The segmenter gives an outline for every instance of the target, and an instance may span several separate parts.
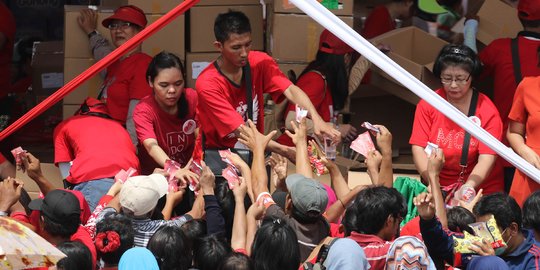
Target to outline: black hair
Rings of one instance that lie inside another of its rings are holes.
[[[521,229],[522,225],[522,217],[521,210],[515,199],[510,196],[506,194],[501,192],[502,193],[495,193],[487,195],[481,198],[478,203],[474,206],[473,213],[477,218],[483,216],[492,214],[494,217],[498,226],[500,226],[503,230],[507,228],[514,222],[518,225],[518,229]]]
[[[540,190],[529,195],[529,196],[525,201],[523,205],[523,226],[527,228],[540,231]]]
[[[229,187],[227,181],[222,177],[216,177],[216,183],[214,191],[219,204],[222,211],[222,215],[225,221],[225,235],[227,239],[231,239],[232,235],[232,230],[234,219],[234,214],[236,203],[233,192]],[[249,196],[245,196],[244,203],[245,209],[249,209],[251,205],[251,201]]]
[[[57,269],[66,270],[92,270],[96,267],[93,266],[92,257],[91,253],[88,247],[82,243],[78,241],[68,241],[58,244],[57,248],[68,256],[62,259],[57,262]]]
[[[176,68],[180,70],[182,74],[182,77],[185,81],[185,70],[179,57],[171,52],[163,51],[156,55],[155,55],[149,64],[146,72],[146,76],[149,82],[153,83],[155,79],[158,75],[161,70],[171,68]],[[189,112],[189,106],[185,94],[182,94],[177,103],[178,107],[178,111],[177,115],[180,120],[186,117]]]
[[[222,262],[219,267],[218,270],[255,270],[254,265],[250,258],[246,255],[242,253],[237,252],[233,252],[227,256]]]
[[[461,6],[462,1],[460,0],[438,0],[438,3],[443,6],[450,8],[452,8],[457,5],[460,4]]]
[[[214,234],[212,235],[208,235],[200,239],[195,245],[193,251],[194,263],[196,268],[200,270],[212,270],[217,269],[225,257],[232,252],[230,245],[226,242],[224,238],[219,237]]]
[[[229,39],[230,34],[238,34],[251,33],[251,28],[249,18],[243,13],[239,11],[230,10],[226,13],[222,13],[217,16],[214,23],[214,31],[215,37],[218,42],[223,43]]]
[[[206,221],[201,219],[192,219],[183,224],[180,228],[182,231],[184,235],[189,242],[191,247],[195,246],[197,241],[207,234]]]
[[[44,226],[44,230],[50,235],[55,236],[66,238],[70,237],[77,231],[80,224],[80,217],[76,221],[74,217],[72,220],[67,219],[60,223],[53,221],[45,215],[41,214],[41,216],[43,219]]]
[[[179,227],[171,226],[165,226],[156,231],[149,241],[147,247],[155,256],[161,270],[186,270],[190,268],[192,260],[192,252],[190,243],[184,235],[182,231]]]
[[[435,61],[433,68],[433,73],[436,77],[440,77],[443,71],[447,68],[451,66],[458,66],[469,72],[472,78],[475,78],[479,76],[482,70],[482,64],[476,53],[466,45],[447,44],[443,47],[440,52]]]
[[[355,222],[351,229],[363,234],[377,234],[384,226],[386,221],[389,216],[398,217],[405,217],[407,213],[407,205],[403,196],[395,189],[382,186],[372,186],[360,191],[355,198],[354,202],[347,210],[349,216],[347,217],[348,221],[346,225],[354,220]],[[353,217],[349,215],[355,215]]]
[[[313,70],[319,71],[323,75],[330,90],[330,93],[326,93],[326,89],[324,88],[325,94],[332,94],[333,106],[335,110],[340,110],[344,107],[348,94],[348,77],[347,75],[349,71],[345,64],[344,55],[331,54],[320,51],[318,51],[315,60],[309,63],[302,73],[300,77],[305,74]]]
[[[454,232],[458,232],[462,233],[466,231],[474,235],[474,232],[470,226],[468,225],[476,221],[475,217],[470,211],[465,208],[459,206],[455,206],[447,210],[447,225],[449,230]]]
[[[120,237],[120,246],[114,250],[107,252],[102,252],[98,247],[96,249],[101,258],[106,264],[115,265],[119,263],[121,257],[124,253],[126,251],[134,246],[134,238],[135,232],[133,228],[132,221],[131,219],[122,214],[111,213],[111,214],[105,216],[101,221],[96,224],[96,234],[110,232],[115,231]]]
[[[257,270],[271,270],[276,269],[289,270],[296,270],[300,264],[300,252],[296,234],[294,230],[283,220],[278,219],[271,222],[265,222],[257,231],[252,246],[251,258]]]

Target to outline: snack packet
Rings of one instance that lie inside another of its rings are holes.
[[[376,133],[380,133],[380,129],[376,127],[370,123],[366,121],[367,122],[362,123],[362,125],[361,126],[367,129]]]
[[[170,192],[174,192],[178,191],[178,179],[175,178],[175,175],[178,170],[181,169],[181,165],[177,162],[169,159],[165,163],[164,168],[165,172],[169,173],[168,181],[169,185],[169,189],[167,190]]]
[[[129,177],[133,176],[137,172],[135,168],[130,167],[126,172],[124,169],[122,169],[114,176],[115,181],[118,181],[122,183],[123,184]]]
[[[481,243],[483,239],[488,241],[496,252],[497,254],[497,249],[504,249],[508,246],[503,239],[501,233],[498,228],[494,217],[492,215],[487,222],[481,222],[470,224],[469,225],[474,231],[476,235],[472,235],[465,231],[463,239],[453,235],[454,241],[454,251],[457,253],[467,254],[468,253],[475,253],[469,247],[476,241]]]
[[[230,166],[236,171],[236,174],[240,174],[240,171],[233,163],[229,158],[230,155],[232,155],[232,153],[230,149],[225,149],[227,150],[218,150],[218,152],[223,161]]]
[[[350,148],[353,150],[361,154],[365,157],[367,158],[368,153],[371,151],[376,150],[376,149],[369,133],[369,131],[367,131],[357,136],[359,137],[351,143]]]
[[[311,166],[314,173],[318,176],[329,173],[327,168],[326,167],[322,162],[320,158],[320,154],[318,153],[318,149],[315,148],[310,145],[308,145],[308,155]]]
[[[430,142],[427,142],[427,145],[424,150],[428,157],[432,155],[433,150],[435,150],[439,148],[438,145]]]
[[[308,110],[303,108],[298,105],[296,105],[296,120],[299,124],[303,118],[307,117],[308,111]]]
[[[15,159],[16,164],[17,168],[22,169],[20,170],[25,171],[26,168],[24,167],[23,158],[25,158],[25,153],[28,151],[23,150],[22,147],[19,146],[19,147],[12,149],[11,152]]]
[[[229,165],[224,169],[222,171],[222,175],[227,181],[229,188],[229,189],[233,190],[235,187],[235,183],[239,181],[239,177],[234,168]]]
[[[190,171],[191,171],[200,176],[202,172],[202,167],[199,161],[193,160],[191,163],[190,168],[189,166]]]

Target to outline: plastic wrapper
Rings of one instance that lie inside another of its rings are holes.
[[[482,242],[482,240],[487,240],[491,245],[496,252],[500,248],[506,248],[506,244],[503,239],[501,233],[498,228],[494,217],[493,216],[486,222],[481,222],[470,224],[468,225],[475,231],[475,235],[465,232],[463,238],[458,237],[454,236],[454,252],[457,253],[467,254],[474,253],[470,248],[474,242]]]
[[[429,142],[428,142],[425,148],[424,149],[424,150],[428,157],[431,156],[432,152],[440,147],[437,146],[439,145]]]
[[[115,181],[121,182],[122,184],[130,177],[136,175],[137,171],[133,168],[131,167],[126,171],[123,169],[118,172],[114,177]]]
[[[303,118],[307,117],[308,111],[308,110],[301,107],[297,105],[296,106],[296,120],[299,124],[301,122]]]
[[[377,150],[376,149],[369,133],[369,131],[367,131],[357,136],[359,137],[351,143],[350,148],[353,150],[361,154],[365,157],[367,157],[368,153],[371,151]]]
[[[310,145],[308,145],[308,153],[309,159],[313,172],[318,176],[329,173],[328,172],[328,170],[321,160],[317,149],[315,149]]]
[[[229,165],[222,171],[222,175],[226,180],[228,184],[229,188],[229,189],[233,190],[235,187],[235,182],[236,184],[239,180],[239,177],[237,173],[236,174],[236,170]]]

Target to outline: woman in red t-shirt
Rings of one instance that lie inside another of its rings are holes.
[[[146,73],[149,85],[153,88],[153,94],[143,98],[135,108],[133,117],[139,142],[139,155],[142,175],[149,174],[157,167],[163,168],[168,159],[178,162],[183,168],[176,172],[176,178],[185,182],[199,178],[186,167],[192,155],[198,130],[198,124],[196,120],[197,93],[192,88],[184,88],[184,69],[179,58],[174,54],[166,52],[161,52],[153,58],[149,65]]]
[[[485,194],[503,190],[502,167],[497,160],[497,154],[474,137],[470,137],[470,141],[465,166],[461,166],[465,134],[463,129],[422,99],[417,106],[413,126],[412,134],[409,142],[412,146],[413,158],[418,171],[424,179],[428,179],[427,169],[428,163],[428,156],[425,150],[428,142],[433,143],[443,150],[446,160],[443,168],[440,173],[440,181],[441,187],[450,193],[457,191],[464,185],[478,189],[483,188]],[[468,46],[451,44],[444,47],[437,58],[432,72],[440,78],[443,87],[435,92],[464,114],[468,116],[473,97],[472,79],[479,75],[481,71],[481,63],[475,53]],[[488,97],[478,92],[478,98],[474,115],[468,117],[474,122],[500,140],[502,136],[502,123],[496,108]]]
[[[304,70],[297,81],[296,85],[306,93],[325,122],[334,122],[338,111],[344,108],[346,100],[349,94],[348,83],[352,60],[352,54],[354,50],[327,30],[324,30],[320,36],[319,49],[315,60],[310,63]],[[348,124],[343,124],[338,128],[341,133],[343,141],[351,141],[356,137],[357,131],[354,127]],[[285,115],[285,125],[290,129],[290,121],[295,119],[295,104],[289,103]],[[294,146],[289,136],[284,134],[276,140],[283,145]]]

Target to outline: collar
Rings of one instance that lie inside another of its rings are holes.
[[[525,229],[521,231],[524,237],[524,241],[511,253],[505,256],[508,257],[517,257],[522,256],[522,255],[527,253],[535,242],[534,238],[534,234],[530,231]]]
[[[517,34],[518,38],[520,36],[522,36],[526,38],[531,38],[540,40],[540,33],[529,31],[521,31]]]
[[[369,234],[362,234],[354,231],[350,233],[352,234],[347,238],[349,238],[355,241],[360,244],[366,245],[371,244],[384,244],[388,242],[375,235]]]

